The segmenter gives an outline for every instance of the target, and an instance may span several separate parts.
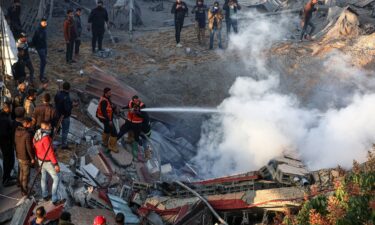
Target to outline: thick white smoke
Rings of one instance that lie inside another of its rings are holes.
[[[369,91],[368,86],[373,86],[373,80],[368,79],[366,72],[357,69],[350,64],[350,57],[338,52],[333,52],[323,59],[320,65],[320,76],[324,76],[333,95],[340,93],[336,98],[341,98],[345,104],[339,108],[331,107],[327,110],[321,110],[302,106],[297,97],[292,94],[283,94],[279,93],[280,75],[278,70],[268,68],[265,53],[275,42],[282,39],[287,33],[286,25],[296,22],[283,19],[275,21],[265,18],[250,20],[238,35],[232,36],[230,46],[227,52],[234,52],[241,57],[245,66],[243,77],[238,77],[229,92],[230,96],[217,107],[224,113],[215,116],[209,121],[203,124],[202,133],[197,156],[193,160],[200,168],[203,174],[210,177],[219,176],[259,169],[271,159],[292,151],[300,156],[311,169],[339,166],[349,167],[353,159],[364,161],[367,151],[375,140],[375,95]]]

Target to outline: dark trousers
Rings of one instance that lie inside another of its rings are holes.
[[[179,42],[180,44],[180,37],[181,31],[183,27],[184,22],[184,18],[178,18],[176,19],[175,20],[175,37],[177,45]]]
[[[30,171],[30,162],[26,160],[18,160],[19,164],[19,170],[18,179],[21,189],[22,194],[24,195],[28,193],[28,187]]]
[[[102,124],[103,122],[104,128],[104,133],[110,134],[112,137],[116,137],[117,135],[117,131],[114,125],[113,126],[113,122],[111,126],[109,123],[109,121],[107,121],[101,120]]]
[[[315,28],[315,26],[311,21],[311,19],[310,19],[306,21],[305,21],[301,34],[300,40],[302,40],[305,34],[308,33],[306,34],[310,35],[314,32]],[[309,32],[307,32],[307,29],[309,25],[311,28]]]
[[[101,50],[102,50],[102,43],[104,35],[104,31],[94,31],[93,29],[92,34],[92,51],[95,52],[96,48],[96,44],[98,41],[98,49]]]
[[[127,120],[124,122],[126,123],[121,126],[119,134],[117,135],[117,139],[119,139],[125,134],[131,130],[134,134],[134,138],[136,142],[140,145],[142,145],[142,143],[139,137],[141,133],[142,127],[142,123],[133,123],[128,120]]]
[[[39,77],[41,81],[44,77],[45,69],[45,67],[47,63],[46,59],[47,57],[47,49],[37,49],[38,54],[40,58],[40,75]]]
[[[30,59],[26,59],[25,61],[24,59],[25,66],[28,68],[30,76],[30,78],[29,76],[30,80],[31,82],[34,78],[34,69],[32,63]]]
[[[228,18],[226,21],[227,34],[229,34],[231,30],[231,27],[233,27],[234,34],[235,32],[237,35],[238,31],[238,23],[237,19],[232,19]]]
[[[72,61],[74,45],[74,41],[69,41],[69,43],[66,43],[66,62],[68,62],[68,63]]]
[[[11,178],[11,172],[14,166],[15,162],[15,156],[14,149],[12,143],[12,141],[10,141],[10,138],[0,138],[0,147],[2,152],[3,158],[3,164],[4,170],[3,179],[3,183]]]
[[[80,39],[76,39],[74,44],[75,50],[75,54],[78,55],[79,53],[81,42],[81,40]]]

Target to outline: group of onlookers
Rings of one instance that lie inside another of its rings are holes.
[[[241,6],[238,4],[237,0],[226,0],[222,8],[220,6],[219,2],[215,1],[212,7],[208,7],[204,4],[204,0],[197,0],[196,5],[192,8],[192,13],[195,14],[196,28],[197,37],[199,45],[203,45],[206,43],[205,39],[206,21],[208,18],[208,27],[210,35],[209,42],[209,49],[213,49],[213,46],[215,35],[217,36],[218,44],[219,48],[223,48],[221,35],[222,25],[225,16],[227,32],[228,37],[232,28],[235,33],[238,33],[238,10],[241,10]],[[176,47],[182,47],[181,40],[181,31],[184,23],[184,19],[188,14],[188,8],[185,2],[181,0],[177,0],[172,6],[171,12],[175,17],[175,29]],[[224,16],[223,10],[226,12]]]

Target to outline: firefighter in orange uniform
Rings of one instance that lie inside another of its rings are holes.
[[[115,127],[113,123],[113,120],[114,106],[111,101],[111,89],[107,87],[104,90],[103,96],[100,98],[98,106],[96,113],[97,118],[102,122],[104,126],[104,130],[102,136],[103,145],[113,152],[118,152],[117,145],[117,132]]]
[[[131,130],[132,130],[134,134],[134,138],[141,147],[142,143],[139,137],[142,130],[142,124],[144,120],[143,116],[141,112],[141,109],[145,108],[147,106],[139,99],[140,98],[136,95],[132,97],[131,101],[129,101],[128,105],[122,109],[128,109],[128,111],[127,118],[125,122],[126,123],[121,126],[120,131],[117,137],[119,139],[126,133]]]

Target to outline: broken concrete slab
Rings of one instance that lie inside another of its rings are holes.
[[[120,212],[124,214],[126,219],[126,224],[136,224],[140,223],[140,221],[138,217],[132,212],[128,205],[128,203],[119,197],[114,195],[108,194],[108,196],[111,202],[113,208],[113,212],[114,210],[115,214],[120,213]]]

